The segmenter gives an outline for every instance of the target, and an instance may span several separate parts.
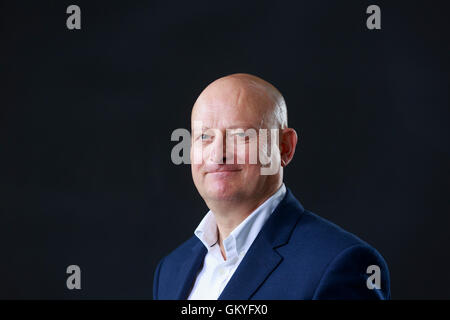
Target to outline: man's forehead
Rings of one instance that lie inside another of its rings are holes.
[[[193,112],[191,118],[192,122],[196,121],[202,121],[202,126],[210,128],[233,128],[258,127],[263,121],[264,117],[264,113],[257,109],[250,107],[243,106],[238,108],[226,106],[222,107],[218,106],[214,107],[214,106],[200,107]]]

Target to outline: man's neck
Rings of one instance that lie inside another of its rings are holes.
[[[223,242],[236,227],[261,205],[278,191],[282,183],[276,187],[272,189],[262,196],[257,199],[254,199],[234,201],[208,203],[208,206],[214,214],[218,229],[218,242],[223,256],[226,261],[226,257]]]

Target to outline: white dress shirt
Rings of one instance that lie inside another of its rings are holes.
[[[218,242],[218,230],[214,214],[211,210],[206,214],[196,229],[194,233],[205,246],[208,250],[204,259],[203,265],[197,276],[192,289],[187,300],[217,300],[223,290],[242,260],[266,221],[284,197],[286,192],[286,186],[283,184],[276,193],[269,198],[236,227],[223,242],[225,253],[227,260],[223,259]]]

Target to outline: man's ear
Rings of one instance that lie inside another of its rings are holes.
[[[281,133],[280,138],[280,147],[281,163],[282,167],[286,167],[292,159],[294,155],[296,146],[297,144],[298,138],[297,134],[295,130],[291,128],[288,128],[280,130]]]

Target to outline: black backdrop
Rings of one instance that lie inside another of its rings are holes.
[[[448,10],[444,2],[416,1],[162,1],[1,1],[0,88],[0,298],[86,299],[105,298],[146,299],[152,296],[152,276],[158,260],[192,235],[207,209],[193,186],[188,165],[172,165],[170,135],[175,128],[189,128],[190,108],[201,90],[212,80],[231,73],[246,72],[260,76],[277,86],[286,97],[290,126],[296,128],[301,138],[293,161],[286,171],[285,181],[306,208],[342,226],[378,248],[390,266],[392,298],[450,298],[449,137],[449,61]],[[82,30],[69,31],[66,27],[66,7],[72,3],[81,6]],[[66,289],[66,266],[78,264],[82,271],[82,290]],[[380,5],[382,30],[371,31],[366,28],[366,7],[371,4]]]

